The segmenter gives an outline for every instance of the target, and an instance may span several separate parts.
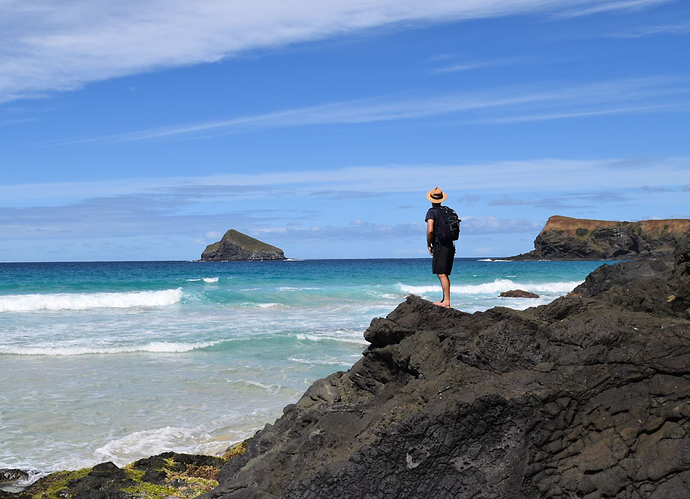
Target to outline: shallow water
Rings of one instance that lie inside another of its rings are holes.
[[[221,453],[230,443],[243,439],[280,415],[284,406],[295,401],[314,380],[354,364],[366,346],[362,334],[373,317],[386,315],[411,292],[433,300],[440,299],[440,285],[430,271],[430,259],[326,260],[271,262],[156,262],[0,264],[0,467],[47,471],[79,468],[110,460],[120,465],[167,450],[197,453]],[[575,288],[600,262],[515,262],[457,259],[452,277],[453,307],[472,312],[498,305],[519,308],[547,303]],[[535,292],[543,296],[536,300],[497,298],[500,291],[517,288]]]

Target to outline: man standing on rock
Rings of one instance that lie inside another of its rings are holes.
[[[432,207],[427,211],[425,219],[427,223],[427,242],[428,250],[432,256],[432,272],[438,275],[443,291],[443,297],[441,301],[433,304],[444,307],[450,308],[450,276],[454,260],[455,252],[454,240],[459,236],[459,221],[456,214],[451,208],[440,205],[447,199],[447,194],[437,187],[426,194],[427,199],[432,203]],[[455,221],[455,228],[452,227]]]

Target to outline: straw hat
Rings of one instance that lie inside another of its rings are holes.
[[[433,203],[441,203],[447,199],[447,194],[442,191],[439,187],[437,187],[427,193],[426,196],[429,201]]]

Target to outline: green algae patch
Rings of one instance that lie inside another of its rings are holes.
[[[213,456],[179,454],[170,452],[132,462],[121,468],[110,462],[102,463],[90,468],[73,471],[62,471],[51,474],[32,485],[15,499],[72,499],[97,492],[103,496],[115,499],[158,499],[171,498],[192,499],[217,487],[220,469],[227,460],[221,457]],[[246,450],[246,443],[236,445],[235,456]]]
[[[37,482],[27,489],[32,499],[64,499],[65,495],[64,491],[69,489],[69,486],[86,476],[92,471],[92,468],[86,468],[74,471],[62,471],[50,474]]]
[[[227,450],[223,456],[224,460],[228,461],[245,453],[248,447],[247,440],[245,440],[234,445],[227,449]]]
[[[121,489],[124,492],[136,498],[143,499],[162,499],[169,496],[182,497],[192,497],[179,495],[179,490],[167,485],[158,485],[143,481],[142,479],[145,473],[141,471],[131,470],[126,470],[126,475],[134,484]]]

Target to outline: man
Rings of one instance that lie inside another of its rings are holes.
[[[433,304],[444,307],[450,308],[450,281],[449,277],[451,273],[455,254],[455,249],[453,241],[440,241],[438,235],[438,228],[443,221],[440,213],[441,203],[447,199],[447,194],[442,191],[438,186],[426,194],[427,199],[432,203],[432,206],[427,212],[425,219],[427,223],[427,243],[428,249],[432,257],[432,272],[438,275],[441,285],[443,293],[443,297],[441,301]]]

